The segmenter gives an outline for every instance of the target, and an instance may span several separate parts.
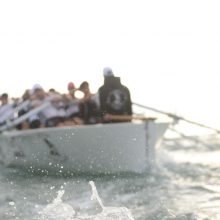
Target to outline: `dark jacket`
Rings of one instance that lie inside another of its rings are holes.
[[[83,119],[85,124],[93,124],[100,123],[101,119],[100,118],[100,114],[98,105],[94,98],[94,95],[87,100],[82,103],[81,102],[80,108],[81,116]]]
[[[107,113],[115,115],[132,115],[132,107],[130,93],[128,89],[128,88],[121,84],[120,79],[121,78],[112,76],[110,77],[106,77],[104,80],[104,84],[103,86],[99,88],[100,109],[100,111],[102,116]]]

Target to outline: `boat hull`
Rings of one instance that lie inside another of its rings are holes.
[[[46,128],[22,131],[14,131],[6,132],[0,135],[0,149],[1,161],[7,166],[23,167],[31,171],[49,172],[51,171],[77,173],[92,173],[96,174],[103,173],[114,173],[129,172],[142,173],[152,164],[155,158],[154,150],[160,139],[164,133],[168,125],[167,123],[157,123],[149,120],[149,122],[136,124],[134,123],[124,123],[104,124],[56,128]]]

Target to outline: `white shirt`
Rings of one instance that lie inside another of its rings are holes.
[[[14,110],[13,105],[14,104],[6,104],[1,106],[0,107],[0,124],[4,123],[7,119],[13,119]]]

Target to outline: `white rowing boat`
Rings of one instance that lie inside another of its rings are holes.
[[[96,174],[103,173],[116,173],[129,172],[142,173],[151,166],[155,158],[155,148],[159,143],[163,135],[168,127],[169,123],[162,123],[152,120],[137,123],[131,122],[75,126],[67,127],[45,128],[17,131],[19,130],[3,131],[0,135],[0,161],[6,166],[13,166],[25,168],[31,170],[40,170],[43,172],[48,172],[55,170],[59,172],[82,173],[92,173]]]

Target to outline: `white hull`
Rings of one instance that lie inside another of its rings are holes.
[[[53,170],[60,172],[95,173],[93,174],[104,173],[112,173],[131,172],[140,173],[145,171],[151,165],[154,160],[154,150],[160,139],[168,127],[168,123],[161,123],[150,121],[141,124],[129,123],[124,123],[104,124],[56,128],[48,128],[20,131],[15,131],[5,132],[0,135],[0,160],[7,166],[14,166],[23,167],[32,170],[42,170],[42,172],[47,172]]]

